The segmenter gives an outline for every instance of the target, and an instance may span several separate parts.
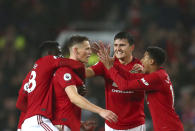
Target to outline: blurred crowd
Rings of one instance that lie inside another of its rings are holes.
[[[185,131],[195,131],[195,7],[195,0],[60,0],[56,1],[50,0],[0,0],[0,86],[0,131],[12,131],[16,130],[19,115],[19,111],[15,108],[15,104],[17,97],[17,93],[26,74],[32,66],[35,59],[36,50],[40,43],[45,40],[55,40],[60,32],[65,30],[68,31],[81,31],[118,31],[125,30],[130,32],[135,38],[135,48],[134,56],[141,58],[146,47],[151,45],[160,46],[166,50],[168,59],[164,66],[170,75],[174,86],[175,94],[175,107],[184,125]],[[105,106],[104,93],[104,80],[98,77],[89,79],[87,83],[89,91],[87,98],[94,103],[103,107]],[[89,112],[83,111],[83,119],[96,119],[98,122],[96,130],[103,131],[103,119]],[[146,110],[147,122],[147,131],[152,131],[151,118]]]

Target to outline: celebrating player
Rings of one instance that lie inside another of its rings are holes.
[[[81,122],[81,109],[85,109],[98,114],[105,119],[111,123],[117,121],[117,117],[116,114],[111,111],[103,109],[91,103],[80,94],[84,94],[83,93],[79,91],[84,87],[85,71],[86,70],[74,70],[70,68],[72,67],[63,67],[58,69],[53,77],[52,82],[55,92],[55,107],[53,124],[60,128],[61,130],[66,131],[80,131]],[[88,38],[87,37],[79,36],[72,36],[67,42],[64,48],[70,49],[69,50],[69,58],[73,60],[79,64],[80,63],[87,63],[88,59],[91,54],[91,50]]]
[[[113,59],[109,57],[109,55],[105,48],[102,46],[105,49],[101,49],[99,53],[98,53],[101,60],[109,71],[109,73],[111,77],[116,83],[117,84],[119,89],[123,91],[130,91],[128,90],[135,91],[141,91],[145,90],[147,94],[147,102],[152,117],[154,129],[154,131],[184,131],[183,126],[178,116],[175,111],[174,106],[174,93],[172,84],[168,75],[165,70],[161,67],[165,60],[165,54],[164,50],[158,47],[149,47],[144,54],[143,59],[142,57],[141,61],[144,66],[143,72],[147,74],[142,74],[140,73],[134,74],[127,72],[119,67],[118,65],[113,65]]]
[[[119,89],[115,81],[112,80],[110,75],[108,71],[102,62],[98,62],[97,64],[93,66],[86,69],[86,77],[99,76],[99,75],[104,77],[105,81],[105,87],[106,105],[106,109],[110,110],[114,112],[118,115],[118,119],[117,123],[111,123],[108,121],[106,121],[105,128],[106,131],[118,131],[116,130],[125,131],[145,131],[145,124],[144,103],[144,91],[125,91],[119,90]],[[114,55],[116,58],[114,62],[114,65],[119,65],[119,67],[127,71],[130,71],[135,64],[142,64],[139,60],[132,56],[132,53],[134,49],[134,41],[131,35],[127,32],[120,32],[114,36]]]
[[[58,67],[65,66],[69,66],[70,59],[67,63],[67,59],[58,57],[61,53],[59,49],[59,45],[57,42],[53,41],[47,41],[42,44],[40,48],[37,56],[38,60],[35,63],[32,70],[30,71],[24,80],[21,88],[19,92],[18,101],[17,99],[16,107],[22,111],[19,122],[18,127],[20,129],[22,124],[22,130],[25,131],[32,131],[42,129],[48,129],[57,130],[52,124],[49,119],[52,117],[52,95],[48,95],[51,90],[49,87],[50,81],[54,72]],[[71,65],[72,69],[75,66],[76,69],[79,65],[73,64],[75,65]]]

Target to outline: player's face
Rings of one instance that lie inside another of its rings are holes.
[[[82,42],[81,46],[79,46],[77,52],[78,50],[77,59],[83,63],[88,63],[88,60],[92,52],[91,53],[91,49],[90,46],[89,41],[86,41]]]
[[[126,57],[130,57],[132,54],[133,49],[134,51],[134,45],[130,46],[130,45],[127,40],[128,39],[116,39],[114,42],[114,55],[119,59],[125,59]]]
[[[152,61],[150,60],[152,60],[149,55],[148,52],[145,52],[143,58],[142,56],[141,63],[143,64],[144,68],[144,72],[147,73],[150,71],[150,66]]]

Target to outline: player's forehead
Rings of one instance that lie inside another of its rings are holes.
[[[118,39],[114,40],[114,45],[115,45],[126,44],[124,45],[129,44],[128,40],[124,38],[122,39]]]
[[[90,44],[89,41],[86,40],[82,42],[77,44],[77,47],[80,48],[90,48]]]

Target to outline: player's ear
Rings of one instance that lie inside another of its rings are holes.
[[[155,64],[155,60],[154,59],[150,59],[150,64],[153,65]]]
[[[77,47],[73,47],[72,49],[75,56],[76,56],[80,53],[78,53],[78,48]]]
[[[133,51],[135,47],[134,43],[132,46],[131,44],[131,51]]]

